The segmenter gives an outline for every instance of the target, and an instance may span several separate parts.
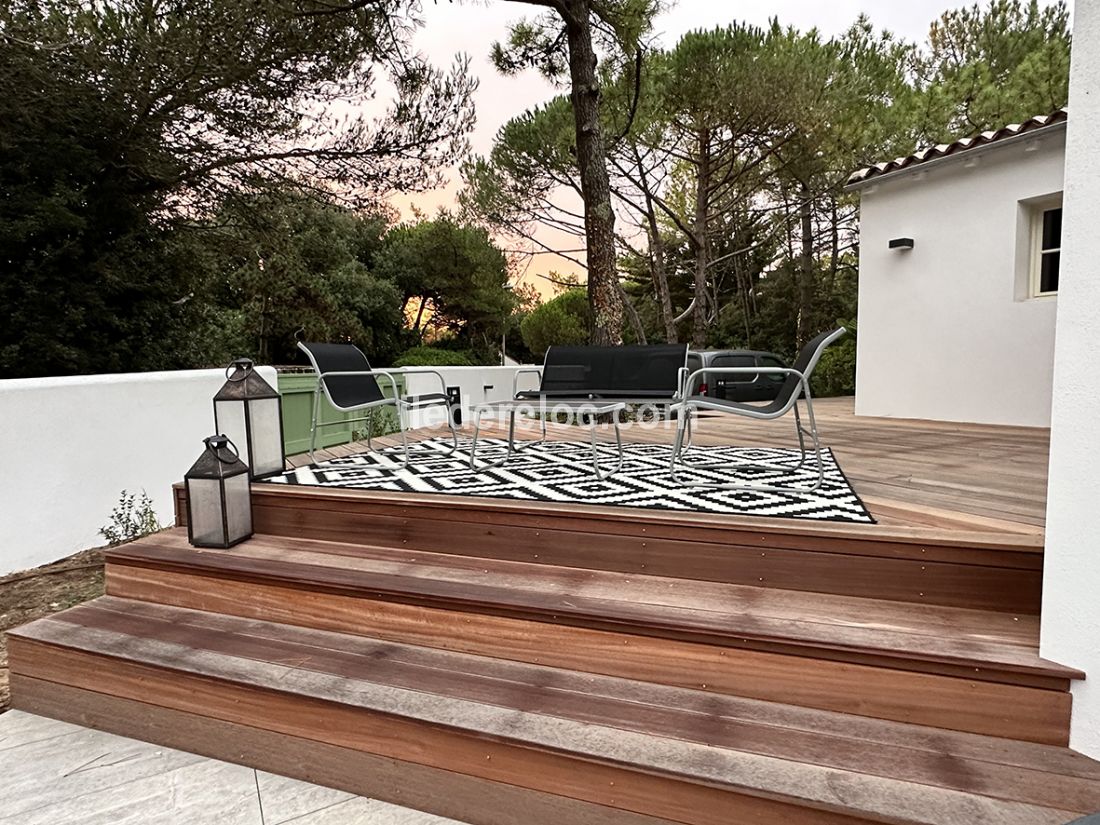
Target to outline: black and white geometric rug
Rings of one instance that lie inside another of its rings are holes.
[[[446,438],[435,438],[410,444],[410,468],[401,470],[402,453],[400,447],[357,454],[295,469],[265,481],[275,483],[402,492],[429,493],[568,503],[874,524],[873,518],[852,488],[829,450],[823,450],[825,481],[819,491],[780,493],[686,487],[673,481],[669,473],[670,444],[624,444],[623,469],[601,482],[593,476],[590,444],[583,442],[552,442],[525,447],[501,467],[473,472],[469,467],[470,439],[460,439],[457,453],[445,455],[452,443]],[[724,447],[693,447],[688,457],[701,463],[758,464],[773,469],[717,469],[684,471],[683,477],[693,480],[812,486],[817,474],[812,460],[794,477],[782,467],[798,461],[795,449]],[[478,439],[478,462],[491,462],[506,455],[505,439]],[[614,466],[613,445],[601,445],[601,467]]]

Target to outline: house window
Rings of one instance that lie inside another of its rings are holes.
[[[1032,216],[1031,265],[1031,295],[1037,297],[1057,294],[1059,283],[1062,225],[1062,207],[1060,198],[1055,202],[1046,202],[1035,207]]]

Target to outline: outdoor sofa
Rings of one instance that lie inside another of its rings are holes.
[[[586,346],[552,346],[547,350],[542,367],[521,368],[514,374],[512,400],[479,404],[473,411],[475,428],[470,459],[471,469],[487,469],[503,465],[517,452],[545,441],[547,417],[558,412],[566,412],[588,418],[594,474],[599,481],[620,470],[624,461],[619,417],[628,404],[650,404],[669,408],[680,399],[680,391],[687,373],[688,345],[637,345],[610,347]],[[477,464],[477,448],[483,414],[491,411],[508,414],[509,424],[506,454],[496,462]],[[613,469],[606,471],[600,465],[596,426],[600,415],[611,415],[616,439],[616,461]],[[521,412],[536,414],[541,418],[541,439],[519,446],[515,440],[515,418]],[[538,389],[520,391],[517,385],[522,374],[536,374],[540,380]]]

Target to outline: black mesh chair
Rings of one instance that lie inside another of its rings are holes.
[[[810,384],[810,377],[825,348],[846,334],[846,329],[842,327],[836,330],[823,333],[807,343],[790,369],[771,366],[745,367],[707,367],[690,374],[682,386],[686,396],[671,408],[678,413],[677,429],[671,457],[671,473],[674,480],[686,486],[705,487],[720,489],[741,489],[768,492],[814,492],[823,485],[824,469],[821,458],[821,445],[814,415]],[[752,468],[775,470],[774,466],[691,461],[688,456],[691,445],[692,419],[699,410],[717,411],[751,418],[768,420],[780,418],[793,410],[801,455],[795,465],[781,467],[791,475],[800,471],[807,461],[806,435],[811,438],[816,469],[816,480],[811,487],[762,485],[685,480],[680,473],[683,469]],[[784,374],[786,378],[776,398],[769,403],[760,405],[726,400],[700,395],[686,395],[687,388],[699,385],[699,377],[705,381],[707,375],[742,375],[759,373]],[[809,429],[803,426],[798,404],[801,399],[806,407]]]
[[[310,445],[310,459],[314,462],[317,432],[320,427],[368,420],[367,433],[368,449],[373,450],[372,438],[373,414],[377,408],[392,406],[397,413],[404,455],[403,468],[409,464],[409,452],[406,433],[410,411],[436,406],[445,406],[453,444],[448,454],[454,452],[458,445],[451,407],[442,375],[433,369],[389,370],[372,368],[365,354],[354,345],[298,342],[298,348],[304,352],[318,375],[311,422]],[[394,374],[429,374],[438,378],[441,392],[412,396],[402,396]],[[364,417],[331,422],[319,422],[318,417],[322,394],[332,407],[342,412],[368,411]],[[393,395],[387,396],[378,382],[378,376],[388,381]]]

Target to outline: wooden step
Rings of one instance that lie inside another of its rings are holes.
[[[1084,675],[1038,657],[1038,620],[1033,616],[619,573],[273,536],[258,536],[228,551],[197,551],[180,530],[165,532],[109,553],[106,590],[110,595],[496,657],[951,729],[1054,744],[1067,742],[1070,707],[1069,681]]]
[[[933,729],[367,638],[106,597],[16,630],[9,637],[13,700],[16,707],[443,813],[480,825],[501,825],[523,809],[525,824],[580,822],[614,825],[873,822],[1032,825],[1062,823],[1100,808],[1100,764],[1062,748]]]
[[[255,528],[258,533],[412,549],[484,558],[699,580],[1038,615],[1042,583],[1042,536],[825,523],[672,512],[615,507],[598,507],[465,497],[255,484],[253,490]],[[177,525],[186,524],[185,491],[176,487]]]

